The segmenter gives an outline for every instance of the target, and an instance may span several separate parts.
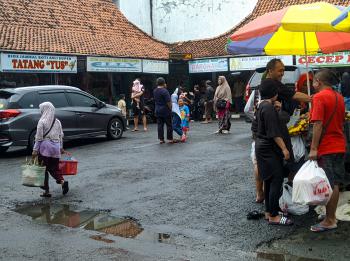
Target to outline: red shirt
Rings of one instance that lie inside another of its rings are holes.
[[[344,98],[338,93],[330,89],[325,89],[314,95],[312,103],[311,114],[311,122],[322,121],[323,126],[328,122],[334,111],[336,104],[335,93],[338,97],[336,111],[324,134],[318,149],[318,156],[330,154],[345,153],[346,149],[346,142],[345,137],[343,131],[343,126],[345,118],[345,109]]]

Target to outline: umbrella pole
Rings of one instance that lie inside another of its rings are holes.
[[[307,33],[303,32],[304,44],[305,57],[306,61],[307,81],[307,85],[308,95],[311,96],[311,91],[309,75],[309,67],[308,58],[307,49],[306,38],[306,34]]]

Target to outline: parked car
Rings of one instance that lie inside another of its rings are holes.
[[[75,87],[54,85],[52,86],[34,86],[28,87],[0,89],[0,152],[6,152],[10,146],[27,146],[28,150],[32,150],[35,136],[37,123],[40,118],[39,104],[48,101],[52,103],[56,108],[56,117],[61,121],[64,133],[64,140],[68,140],[102,135],[106,135],[110,139],[117,139],[121,138],[126,128],[126,119],[122,116],[121,112],[117,107],[106,104],[93,96]]]

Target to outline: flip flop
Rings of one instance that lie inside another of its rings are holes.
[[[257,220],[264,216],[264,214],[256,210],[252,211],[247,214],[247,219],[250,220]]]
[[[290,226],[294,224],[294,222],[290,219],[284,216],[281,216],[281,217],[279,222],[274,222],[270,221],[268,222],[270,226],[271,225],[275,225],[286,226]]]
[[[138,129],[133,129],[132,132],[140,131]]]
[[[324,226],[320,223],[317,224],[312,226],[311,225],[310,230],[313,232],[324,232],[336,229],[337,227],[337,225],[334,225],[330,227],[326,227]]]

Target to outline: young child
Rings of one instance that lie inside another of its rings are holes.
[[[142,92],[143,92],[144,88],[143,90],[143,85],[141,84],[139,79],[137,79],[133,82],[132,93],[131,98],[134,103],[135,101],[137,109],[140,109],[140,99],[141,101],[140,97],[136,97],[134,96]]]
[[[126,109],[125,94],[120,94],[120,99],[117,104],[117,106],[121,111],[123,116],[126,117],[127,115]]]
[[[117,104],[117,106],[121,111],[122,115],[127,118],[127,108],[125,98],[125,94],[120,94],[120,99]],[[127,126],[127,130],[128,129],[129,123],[128,118],[126,122]]]
[[[189,124],[190,114],[189,107],[184,103],[183,99],[180,98],[178,101],[181,117],[182,123],[182,127],[183,133],[187,139],[187,133],[189,130]]]

